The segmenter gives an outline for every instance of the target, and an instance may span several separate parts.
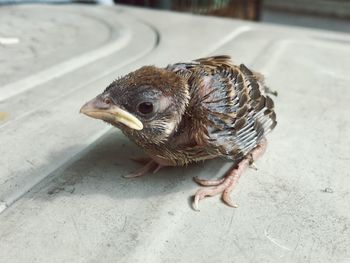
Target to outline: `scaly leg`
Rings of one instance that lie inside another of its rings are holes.
[[[237,207],[237,205],[233,203],[230,197],[230,193],[237,184],[240,177],[246,168],[263,155],[266,149],[267,144],[265,139],[263,139],[244,159],[239,162],[237,166],[232,166],[226,174],[224,178],[216,180],[206,180],[200,179],[196,177],[193,179],[199,184],[205,186],[215,186],[208,188],[200,188],[196,193],[194,197],[193,208],[198,211],[199,211],[198,207],[199,201],[208,196],[214,196],[222,193],[222,198],[224,202],[228,205],[232,207]]]

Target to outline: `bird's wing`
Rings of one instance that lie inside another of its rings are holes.
[[[223,155],[236,159],[244,156],[252,150],[261,140],[265,135],[275,127],[276,123],[276,116],[274,110],[274,105],[272,99],[266,95],[262,75],[254,73],[244,65],[237,66],[233,65],[228,56],[217,56],[195,60],[199,65],[190,68],[193,73],[189,79],[191,87],[191,96],[190,107],[192,111],[191,114],[199,119],[193,128],[193,132],[197,132],[199,138],[206,138],[210,145],[218,147]]]
[[[192,74],[193,69],[198,67],[199,66],[216,67],[219,65],[224,65],[224,64],[228,65],[232,65],[231,57],[226,55],[221,55],[217,56],[214,56],[197,59],[190,62],[183,62],[167,65],[166,69],[174,72],[181,75],[185,75]]]

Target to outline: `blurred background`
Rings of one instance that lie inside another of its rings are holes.
[[[316,28],[346,32],[350,32],[350,0],[254,0],[177,0],[173,1],[169,0],[0,0],[0,5],[17,4],[42,3],[59,4],[72,3],[101,4],[105,5],[122,4],[149,8],[169,10],[180,12],[185,12],[203,15],[219,16],[224,17],[266,22]]]

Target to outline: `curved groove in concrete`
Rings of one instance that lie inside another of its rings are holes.
[[[29,77],[8,85],[2,88],[2,92],[0,98],[5,100],[29,90],[54,79],[70,73],[95,61],[120,52],[133,40],[133,35],[132,30],[123,30],[123,37],[115,41],[109,43],[100,48],[76,57]],[[1,130],[6,131],[6,128],[13,129],[12,124],[14,126],[24,118],[33,114],[41,109],[47,108],[56,101],[64,100],[72,94],[92,83],[143,57],[154,50],[158,46],[160,39],[160,35],[157,29],[151,25],[138,20],[142,24],[150,29],[151,32],[155,35],[154,42],[148,47],[128,58],[123,60],[113,67],[109,67],[100,74],[86,80],[67,92],[48,100],[8,121],[1,126]],[[74,150],[67,156],[51,166],[48,170],[44,168],[45,171],[38,172],[36,176],[31,178],[31,181],[23,184],[18,188],[2,196],[2,200],[0,200],[0,213],[10,206],[24,194],[29,191],[43,180],[51,175],[51,173],[77,156],[86,148],[82,146]],[[105,134],[111,128],[107,127],[90,139],[88,145]],[[18,85],[22,85],[21,89],[14,91],[13,88]]]
[[[32,88],[36,86],[44,83],[54,78],[60,77],[65,74],[90,63],[96,60],[107,56],[123,48],[128,44],[131,39],[131,33],[128,31],[122,31],[121,37],[111,43],[107,44],[101,48],[91,51],[87,53],[73,58],[51,67],[48,69],[39,72],[35,74],[12,83],[5,85],[1,90],[0,101],[2,101]]]
[[[40,71],[34,74],[3,86],[1,89],[0,102],[26,91],[53,79],[59,77],[91,63],[96,60],[104,58],[125,48],[133,39],[132,28],[122,21],[119,21],[123,28],[118,28],[118,39],[111,41],[99,48],[85,53],[48,68],[48,69]],[[148,53],[158,45],[160,36],[156,29],[147,23],[142,23],[151,29],[156,36],[156,42],[151,50],[147,49],[143,52],[140,52],[142,56]],[[140,58],[140,55],[136,55],[129,63]],[[113,32],[110,25],[104,20],[104,24]],[[126,65],[124,61],[117,66],[119,68]],[[96,19],[101,23],[101,19]],[[116,70],[115,66],[112,70]]]

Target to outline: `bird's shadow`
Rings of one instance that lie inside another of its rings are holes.
[[[107,195],[115,199],[146,198],[151,196],[166,195],[181,191],[186,191],[190,197],[198,187],[193,181],[193,176],[200,176],[204,178],[213,178],[222,175],[222,168],[229,163],[224,160],[217,159],[183,167],[167,167],[163,168],[155,174],[151,173],[141,177],[135,178],[124,178],[123,175],[127,175],[143,166],[131,160],[130,157],[138,157],[144,155],[141,149],[135,145],[119,132],[115,131],[110,131],[99,139],[89,146],[66,164],[55,171],[38,185],[35,188],[32,192],[37,192],[36,197],[47,199],[63,195]],[[56,158],[61,154],[55,151],[50,158]],[[62,154],[68,153],[66,149]]]

